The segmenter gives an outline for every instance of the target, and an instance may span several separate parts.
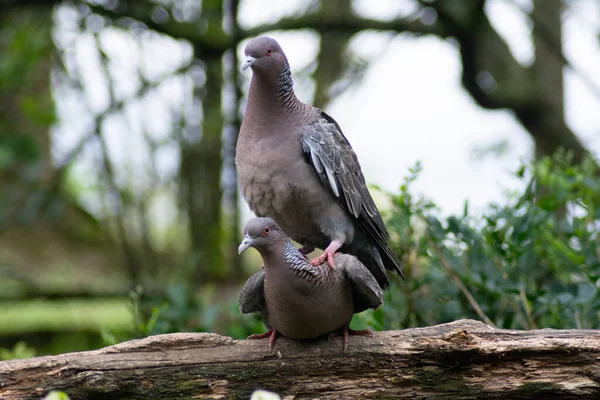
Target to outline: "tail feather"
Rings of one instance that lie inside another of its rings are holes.
[[[389,281],[385,272],[387,270],[397,272],[405,281],[405,278],[401,270],[401,263],[392,250],[389,245],[389,237],[386,230],[381,231],[375,223],[371,219],[365,218],[361,215],[358,219],[358,225],[364,234],[369,245],[372,260],[370,264],[376,263],[381,271],[373,272],[374,267],[368,265],[364,262],[375,276],[376,277],[382,273],[386,280],[377,279],[383,289],[389,287]]]
[[[381,253],[382,253],[375,244],[367,244],[367,246],[347,250],[341,249],[342,252],[347,252],[354,254],[365,267],[369,270],[383,290],[387,289],[390,284],[386,271],[392,269],[385,266],[393,266],[397,265],[386,258],[384,253],[384,258],[382,258]],[[404,278],[400,272],[399,273]]]

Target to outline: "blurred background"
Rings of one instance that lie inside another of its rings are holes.
[[[600,171],[600,3],[595,0],[281,0],[0,0],[0,359],[91,349],[146,335],[179,331],[212,331],[241,338],[264,329],[258,317],[242,316],[237,309],[238,288],[261,264],[256,252],[237,257],[242,225],[252,216],[238,192],[234,161],[236,140],[251,74],[238,72],[244,45],[250,37],[266,34],[279,40],[292,66],[297,97],[334,115],[352,144],[404,265],[406,284],[396,276],[380,310],[356,315],[352,327],[393,330],[472,317],[502,328],[600,328]]]

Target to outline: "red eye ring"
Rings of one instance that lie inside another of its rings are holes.
[[[263,231],[263,236],[266,236],[270,234],[271,230],[271,228],[269,227],[265,227]]]
[[[272,49],[270,48],[268,48],[266,52],[266,55],[269,56],[272,54]]]

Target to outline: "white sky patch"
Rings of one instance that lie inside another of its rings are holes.
[[[460,212],[467,198],[474,207],[482,207],[494,200],[499,200],[505,187],[514,187],[515,183],[508,173],[517,167],[519,160],[532,152],[531,140],[509,112],[481,110],[460,85],[460,65],[457,51],[451,44],[430,36],[418,40],[402,36],[392,42],[387,53],[372,66],[361,86],[344,94],[335,100],[329,111],[337,120],[357,153],[367,180],[391,192],[396,192],[408,168],[422,160],[424,171],[414,187],[438,203],[446,213]],[[513,153],[499,160],[473,161],[471,155],[473,147],[487,144],[505,138],[513,144]]]
[[[534,58],[534,49],[531,35],[532,29],[531,21],[512,0],[487,0],[485,7],[486,14],[493,28],[497,31],[507,44],[512,54],[518,62],[524,65],[532,65]]]
[[[352,3],[353,8],[356,13],[367,18],[382,20],[387,21],[392,20],[398,17],[409,15],[417,11],[419,7],[415,1],[409,0],[378,0],[375,2],[372,0],[354,0]]]
[[[241,1],[238,16],[238,21],[241,27],[245,29],[268,23],[276,22],[280,18],[284,16],[292,16],[301,14],[302,12],[310,2],[310,0],[289,0],[283,1],[247,0]]]
[[[570,18],[563,19],[563,47],[566,57],[576,69],[565,68],[565,117],[568,124],[578,135],[582,141],[592,149],[596,157],[600,157],[600,77],[598,73],[600,69],[600,37],[598,32],[600,25],[600,6],[597,2],[585,0],[579,0],[569,11]]]
[[[93,36],[90,34],[81,34],[76,42],[75,58],[79,69],[86,98],[90,110],[95,114],[100,114],[108,108],[109,104],[109,96],[107,82],[105,77],[100,70],[100,56],[95,45]]]

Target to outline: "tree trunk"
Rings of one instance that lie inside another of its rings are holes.
[[[38,219],[43,210],[43,198],[53,179],[55,170],[52,164],[49,127],[55,120],[55,113],[50,84],[51,56],[54,48],[51,35],[52,21],[52,7],[11,7],[0,10],[0,88],[0,185],[3,189],[0,193],[0,230],[9,229],[13,225]]]
[[[197,276],[202,278],[213,277],[223,268],[223,261],[221,245],[221,174],[222,160],[221,155],[223,118],[221,112],[221,91],[222,73],[220,56],[203,57],[205,66],[206,80],[205,86],[199,89],[203,112],[202,123],[202,131],[200,140],[194,143],[184,143],[181,171],[185,187],[193,251],[197,253],[197,259],[203,262],[198,264]]]
[[[267,339],[236,341],[230,338],[208,333],[183,333],[155,336],[123,343],[95,351],[0,362],[0,399],[38,399],[50,389],[64,390],[72,399],[227,398],[247,399],[253,390],[261,388],[277,392],[290,399],[331,398],[372,398],[459,399],[476,398],[499,399],[591,399],[600,397],[600,332],[593,330],[554,330],[550,329],[527,331],[497,330],[474,320],[462,320],[442,325],[398,331],[375,332],[373,338],[351,336],[348,351],[343,353],[340,337],[329,342],[324,338],[298,342],[279,337],[272,352],[268,351]]]
[[[187,143],[183,143],[182,162],[181,171],[185,189],[193,250],[197,253],[196,260],[203,260],[197,266],[196,279],[213,279],[227,276],[227,270],[224,266],[222,243],[223,230],[221,218],[222,214],[221,203],[222,198],[221,183],[222,157],[223,113],[221,108],[223,77],[222,61],[225,50],[221,51],[214,51],[205,47],[200,43],[193,43],[195,57],[203,62],[205,77],[204,84],[194,89],[194,97],[200,100],[202,105],[202,119],[200,139]],[[203,1],[202,21],[197,23],[205,23],[207,27],[206,36],[215,38],[225,35],[222,29],[223,19],[223,2],[219,0]]]
[[[235,163],[236,147],[241,124],[240,103],[243,93],[239,84],[240,62],[237,56],[237,47],[240,40],[239,35],[239,27],[237,23],[239,6],[239,0],[227,0],[225,4],[225,25],[229,27],[228,33],[232,38],[232,44],[226,55],[224,87],[228,101],[224,102],[224,110],[226,114],[226,128],[224,132],[223,170],[224,174],[223,183],[223,205],[225,233],[225,265],[238,266],[242,263],[238,251],[240,235],[240,194],[237,179],[237,172]],[[243,268],[234,268],[230,271],[229,278],[238,281],[243,278]]]
[[[546,99],[547,105],[552,111],[547,113],[544,119],[546,121],[544,130],[536,139],[536,145],[535,154],[537,158],[553,154],[562,143],[561,132],[555,132],[564,120],[563,69],[562,34],[561,7],[561,0],[535,0],[531,16],[534,23],[532,35],[535,49],[535,61],[532,68],[537,80],[536,88],[540,97]]]
[[[345,58],[344,53],[351,36],[340,32],[328,31],[319,26],[317,29],[320,34],[321,40],[318,58],[318,66],[314,73],[315,87],[315,93],[314,106],[320,108],[324,109],[331,100],[330,94],[332,86],[340,79],[344,72],[345,68]],[[351,5],[349,0],[321,0],[320,18],[325,22],[336,16],[340,17],[344,16],[351,15]]]

